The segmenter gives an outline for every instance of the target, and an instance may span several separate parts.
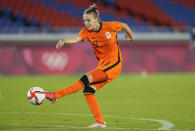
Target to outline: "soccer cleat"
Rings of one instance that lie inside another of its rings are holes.
[[[86,127],[87,128],[106,128],[106,123],[104,122],[105,123],[100,123],[96,121],[97,122],[91,125]]]
[[[46,96],[46,99],[50,100],[53,104],[54,103],[56,102],[56,98],[54,97],[55,93],[55,92],[44,92]]]

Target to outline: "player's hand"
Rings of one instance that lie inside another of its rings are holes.
[[[126,33],[125,36],[125,38],[129,39],[127,40],[132,40],[130,36]]]
[[[56,45],[56,49],[60,49],[64,44],[64,40],[60,40]]]

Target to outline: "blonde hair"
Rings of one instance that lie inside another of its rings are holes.
[[[92,4],[94,5],[89,6],[89,8],[84,11],[84,14],[93,14],[94,18],[98,18],[99,20],[99,12],[97,8],[96,4]]]

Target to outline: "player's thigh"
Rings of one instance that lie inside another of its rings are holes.
[[[110,69],[105,72],[108,76],[108,80],[106,81],[110,81],[109,82],[113,80],[118,76],[120,75],[118,74],[120,74],[122,69],[122,65],[121,62],[114,67]]]
[[[104,82],[100,82],[91,84],[89,85],[94,87],[92,88],[96,88],[94,89],[97,90],[101,88],[106,84],[110,82],[108,81],[102,81]]]
[[[98,68],[95,69],[90,71],[90,73],[89,73],[92,77],[92,82],[90,83],[94,83],[106,81],[108,78],[107,74]]]
[[[119,63],[115,66],[111,68],[110,67],[109,65],[102,65],[98,66],[98,70],[99,69],[103,71],[108,68],[110,69],[108,70],[106,70],[105,73],[106,73],[108,77],[107,80],[100,82],[90,84],[90,85],[97,90],[104,86],[106,84],[110,82],[116,78],[121,72],[122,68],[122,66],[121,62]]]

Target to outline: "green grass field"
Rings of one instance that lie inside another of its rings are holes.
[[[66,96],[58,100],[56,103],[52,104],[48,101],[45,101],[42,105],[38,106],[30,104],[26,96],[28,89],[34,86],[39,86],[48,91],[56,91],[71,84],[79,79],[81,75],[53,76],[31,76],[9,77],[0,77],[0,89],[2,93],[2,100],[0,103],[0,130],[10,131],[14,130],[21,131],[25,130],[32,131],[52,131],[56,130],[71,131],[83,131],[116,130],[141,131],[148,130],[146,131],[165,129],[176,131],[190,131],[195,130],[195,74],[190,74],[176,73],[174,74],[151,74],[146,78],[141,78],[140,75],[133,75],[122,74],[115,80],[96,92],[96,96],[99,102],[103,114],[108,126],[108,129],[88,129],[82,128],[94,122],[94,119],[84,99],[82,92],[80,92]],[[174,124],[172,128],[169,129],[167,122]],[[164,124],[163,121],[158,120],[165,120]]]

